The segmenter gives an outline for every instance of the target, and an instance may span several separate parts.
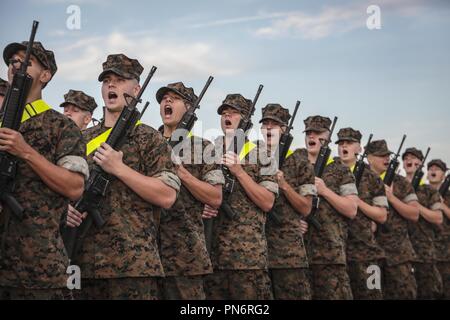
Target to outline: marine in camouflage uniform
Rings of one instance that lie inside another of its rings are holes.
[[[273,210],[281,220],[276,222],[269,214],[266,225],[266,234],[268,246],[269,270],[274,298],[285,300],[310,300],[312,296],[309,278],[309,267],[303,237],[301,232],[300,223],[304,214],[298,211],[288,199],[285,193],[293,190],[305,202],[309,202],[309,205],[305,205],[307,215],[311,211],[312,196],[318,195],[314,182],[314,169],[309,163],[307,158],[301,156],[300,150],[289,151],[281,169],[284,179],[279,181],[280,195],[276,200]],[[270,121],[274,121],[280,128],[286,128],[291,117],[288,110],[277,104],[268,104],[262,111],[263,116],[261,120],[263,124],[262,131],[266,131],[271,133],[270,141],[265,135],[265,143],[269,145],[268,152],[273,152],[277,158],[279,155],[275,152],[278,142],[272,142],[274,129]],[[285,189],[284,183],[289,184],[289,189]]]
[[[275,172],[266,169],[269,164],[261,161],[259,149],[255,144],[248,142],[239,152],[241,165],[236,165],[240,170],[240,177],[235,177],[235,183],[233,191],[229,197],[227,202],[235,213],[235,217],[229,217],[221,209],[215,222],[211,256],[215,273],[206,277],[205,286],[206,294],[208,299],[271,299],[270,280],[268,273],[268,265],[267,242],[265,232],[265,226],[267,215],[258,204],[254,203],[241,183],[242,179],[252,185],[254,191],[264,195],[265,199],[269,199],[268,195],[278,195],[278,188]],[[236,128],[241,117],[247,117],[252,106],[252,102],[239,94],[229,94],[218,109],[217,113],[221,115],[222,129],[227,135]],[[225,152],[225,137],[220,137],[215,142],[218,157]],[[270,210],[274,202],[267,206],[266,211]],[[234,157],[230,152],[225,158]]]
[[[376,266],[380,267],[385,256],[384,251],[377,242],[374,234],[372,230],[372,224],[376,222],[362,209],[360,204],[356,218],[348,221],[347,259],[349,275],[354,299],[361,300],[381,300],[383,297],[381,288],[370,288],[367,283],[371,273],[367,270],[371,266]],[[378,209],[376,220],[380,222],[386,222],[387,216],[388,204],[383,183],[380,177],[375,174],[366,164],[358,188],[359,199],[371,207]],[[343,128],[338,133],[338,139],[335,144],[339,144],[339,154],[343,162],[350,167],[353,173],[357,160],[355,155],[362,151],[354,148],[361,148],[360,144],[362,136],[360,131],[350,128]]]
[[[206,247],[202,214],[204,204],[200,201],[190,192],[191,188],[183,183],[184,179],[181,179],[183,184],[176,202],[171,209],[163,211],[160,224],[160,251],[162,263],[165,271],[165,278],[161,279],[162,294],[165,299],[190,300],[206,299],[203,285],[204,275],[212,273],[212,265]],[[192,135],[175,148],[176,154],[182,162],[182,167],[190,173],[196,180],[207,183],[213,186],[221,186],[224,182],[223,175],[218,165],[214,163],[206,163],[203,158],[205,149],[214,150],[214,146],[206,139]],[[156,98],[161,107],[161,116],[165,124],[158,129],[168,141],[173,134],[178,135],[178,132],[173,133],[171,129],[175,129],[185,111],[194,104],[197,99],[193,89],[185,86],[182,82],[176,82],[159,89],[156,94]],[[217,192],[217,208],[220,204],[222,191],[220,187]],[[210,195],[210,199],[214,198],[214,194]],[[182,107],[177,100],[182,101]]]
[[[327,300],[329,299],[336,300],[353,299],[349,277],[347,271],[346,247],[347,233],[347,218],[341,213],[337,211],[325,197],[320,197],[317,211],[314,218],[321,224],[320,229],[310,226],[306,238],[306,242],[312,277],[311,282],[313,290],[313,299]],[[347,201],[351,201],[354,206],[354,215],[356,215],[357,203],[357,190],[354,177],[348,168],[337,158],[330,159],[321,178],[328,189]],[[310,148],[320,148],[320,142],[318,137],[330,131],[331,120],[327,117],[313,116],[305,120],[306,145]],[[310,150],[302,149],[302,157],[308,157]],[[318,187],[318,195],[320,191]]]
[[[74,90],[69,90],[69,92],[64,95],[64,102],[59,106],[64,109],[64,115],[65,115],[74,121],[81,130],[85,130],[92,119],[92,115],[97,107],[97,103],[96,103],[94,98],[88,95],[82,91]]]
[[[5,96],[7,92],[8,86],[8,82],[0,78],[0,111],[1,113],[3,101]]]
[[[442,292],[442,278],[436,265],[436,250],[434,242],[436,225],[426,220],[421,212],[418,222],[408,222],[408,229],[410,238],[415,251],[417,255],[417,259],[414,264],[415,276],[417,284],[417,299],[436,299],[440,297]],[[433,189],[428,185],[421,182],[415,191],[419,201],[422,206],[432,211],[434,216],[442,217],[441,204],[439,192]],[[411,157],[423,162],[424,157],[422,152],[415,148],[407,148],[402,156],[404,166],[407,173],[407,179],[411,182],[416,168],[412,164]],[[410,155],[407,160],[407,155]],[[412,166],[408,167],[409,163]]]
[[[443,284],[443,290],[441,298],[450,299],[450,218],[449,220],[450,212],[450,190],[448,190],[443,198],[442,209],[444,211],[443,222],[442,224],[434,228],[435,234],[434,244],[436,249],[436,264],[441,276]],[[428,179],[430,182],[430,186],[434,189],[438,191],[445,178],[445,174],[448,169],[446,163],[439,159],[434,159],[428,163]]]
[[[81,293],[77,293],[79,299],[160,299],[158,283],[160,277],[165,275],[158,250],[157,237],[160,207],[145,200],[123,181],[127,178],[123,176],[112,179],[100,207],[100,213],[106,222],[103,227],[98,228],[94,225],[86,232],[81,224],[79,232],[86,234],[81,251],[74,262],[80,266],[82,274]],[[180,182],[175,173],[175,169],[170,157],[170,148],[158,131],[144,124],[139,124],[131,133],[119,151],[123,153],[123,164],[133,171],[141,175],[140,180],[150,177],[154,179],[151,183],[158,181],[159,185],[171,192],[179,190]],[[138,61],[121,54],[108,56],[98,81],[112,81],[110,77],[115,76],[138,81],[143,68]],[[85,141],[91,141],[109,129],[106,125],[109,111],[107,104],[105,121],[84,131],[83,134]],[[98,151],[88,154],[88,162],[91,168],[94,163],[93,156],[97,157]],[[119,85],[108,85],[108,90],[121,94]]]
[[[417,286],[413,271],[413,262],[416,261],[417,257],[408,234],[408,222],[396,209],[389,201],[389,213],[387,221],[382,225],[378,226],[376,237],[377,241],[385,251],[386,258],[382,273],[382,286],[383,294],[385,299],[415,299],[417,292]],[[372,141],[367,147],[368,159],[372,170],[381,175],[383,171],[387,169],[387,165],[391,152],[388,148],[385,140]],[[417,201],[418,199],[410,183],[402,176],[396,175],[393,181],[393,192],[394,196],[406,204],[410,205]],[[378,173],[373,162],[379,159],[385,161],[383,169]]]
[[[59,224],[69,202],[69,197],[80,196],[83,189],[83,182],[88,173],[88,168],[85,158],[84,145],[80,131],[73,122],[51,108],[41,97],[42,89],[47,83],[43,79],[50,81],[57,69],[53,52],[45,49],[41,43],[34,42],[30,65],[27,71],[34,79],[27,101],[19,132],[24,142],[19,139],[13,143],[27,149],[27,161],[22,154],[16,153],[18,160],[18,166],[14,190],[12,194],[24,210],[24,217],[20,220],[4,203],[0,203],[0,299],[71,299],[71,292],[66,288],[68,259],[59,230]],[[6,64],[11,68],[18,68],[18,63],[10,63],[10,59],[23,59],[27,42],[9,44],[5,49],[3,55]],[[5,129],[0,128],[0,139],[5,139]],[[0,142],[0,150],[4,151],[4,145]]]

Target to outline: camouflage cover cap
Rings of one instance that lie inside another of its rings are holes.
[[[46,50],[41,43],[35,41],[33,44],[32,53],[37,59],[46,69],[50,70],[52,77],[56,73],[57,69],[55,58],[53,51]],[[28,41],[24,41],[21,43],[11,43],[4,48],[3,54],[4,62],[9,66],[9,61],[15,53],[21,50],[26,51],[28,43]]]
[[[335,143],[337,144],[342,141],[351,141],[360,143],[361,141],[362,135],[360,131],[358,130],[354,130],[353,128],[347,127],[349,128],[344,128],[340,129],[338,133],[337,132],[338,138],[338,139]]]
[[[63,107],[68,104],[72,104],[76,106],[82,110],[88,111],[92,114],[96,108],[98,106],[97,105],[94,98],[88,95],[81,91],[73,90],[69,90],[69,92],[64,95],[64,97],[65,101],[59,107]]]
[[[440,168],[445,172],[448,170],[446,163],[444,162],[440,159],[434,159],[429,162],[428,161],[427,169],[431,169],[429,168],[434,165],[439,167]]]
[[[0,78],[0,96],[5,96],[9,85],[8,86],[8,82]]]
[[[403,154],[402,156],[402,160],[404,160],[407,154],[411,154],[416,157],[423,162],[424,156],[421,150],[417,149],[413,147],[411,148],[407,148]]]
[[[305,128],[304,132],[311,131],[321,132],[330,131],[330,127],[332,122],[330,118],[317,115],[318,116],[311,116],[304,120]]]
[[[259,121],[260,123],[267,119],[270,119],[275,121],[283,125],[287,126],[288,122],[291,117],[291,116],[288,109],[284,108],[279,104],[267,104],[262,110],[262,119]]]
[[[108,55],[107,60],[102,64],[103,68],[103,72],[99,75],[98,80],[103,82],[103,78],[109,73],[114,73],[126,79],[135,79],[140,82],[140,76],[144,69],[138,60],[129,58],[123,54],[111,54],[113,55]]]
[[[231,107],[237,110],[242,114],[245,116],[248,116],[251,110],[252,106],[252,101],[243,97],[241,94],[229,94],[229,96],[228,94],[220,107],[219,107],[217,111],[219,115],[221,115],[225,107]]]
[[[375,140],[366,146],[367,153],[376,156],[383,156],[388,155],[393,153],[388,149],[387,144],[385,140]]]
[[[161,87],[156,93],[156,99],[158,103],[162,103],[161,102],[165,94],[170,91],[175,93],[182,97],[184,99],[188,101],[192,104],[196,101],[198,97],[195,94],[193,88],[189,87],[187,87],[181,82],[177,82],[175,83],[171,83],[164,87]]]

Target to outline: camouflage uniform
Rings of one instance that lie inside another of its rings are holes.
[[[300,228],[301,214],[296,211],[287,200],[282,192],[275,202],[273,211],[280,217],[280,223],[276,223],[269,215],[266,225],[266,234],[268,246],[269,268],[271,279],[273,295],[275,299],[290,300],[298,299],[305,300],[310,300],[312,295],[309,278],[308,262],[302,234]],[[314,169],[309,163],[307,158],[302,157],[299,150],[295,150],[292,154],[288,154],[287,159],[285,160],[281,169],[288,184],[302,196],[314,196],[318,194],[314,183]],[[270,104],[263,109],[263,117],[260,122],[266,119],[271,119],[276,121],[287,127],[290,116],[288,110],[283,108],[279,105]]]
[[[410,238],[417,256],[417,260],[414,264],[414,268],[417,285],[417,299],[436,299],[442,294],[442,278],[436,266],[436,249],[434,243],[434,230],[435,226],[427,221],[420,215],[418,222],[408,222],[408,229]],[[430,186],[421,184],[415,192],[421,205],[431,210],[441,210],[440,196],[437,190],[433,190]],[[407,153],[411,153],[419,159],[423,161],[424,157],[421,151],[415,148],[407,148],[402,157],[404,159]]]
[[[77,107],[82,110],[90,112],[92,114],[97,107],[97,103],[96,103],[94,98],[86,94],[82,91],[73,90],[69,90],[69,92],[64,95],[64,102],[60,104],[60,108],[64,108],[66,105],[71,104]]]
[[[450,221],[444,212],[443,218],[443,222],[441,225],[434,227],[435,235],[434,243],[436,251],[436,264],[439,271],[441,275],[443,286],[442,298],[446,299],[450,299]],[[433,159],[428,164],[428,170],[432,165],[436,165],[439,167],[445,172],[448,170],[446,163],[439,159]],[[443,200],[445,205],[450,206],[450,189],[445,196]]]
[[[144,200],[120,180],[113,177],[106,194],[102,201],[100,213],[107,223],[100,229],[94,225],[87,231],[81,251],[75,262],[80,266],[83,278],[80,298],[89,299],[159,299],[158,278],[165,276],[158,251],[157,236],[160,208],[150,204]],[[143,175],[159,179],[170,187],[178,191],[181,183],[175,173],[175,169],[170,157],[170,148],[158,132],[145,124],[139,124],[132,132],[121,148],[124,164]],[[109,55],[103,66],[104,72],[100,75],[99,80],[109,72],[114,72],[126,78],[138,78],[143,69],[138,62],[123,55]],[[103,122],[82,132],[86,141],[90,141],[108,129]],[[94,151],[88,157],[88,162],[92,167]],[[82,224],[79,231],[83,232]]]
[[[0,297],[7,299],[70,299],[71,295],[66,287],[68,259],[59,230],[60,219],[66,210],[69,200],[62,195],[50,189],[24,160],[19,158],[15,190],[12,194],[25,210],[24,217],[20,222],[7,206],[0,206]],[[37,100],[26,105],[24,114],[32,116],[21,124],[19,131],[28,144],[51,163],[87,177],[88,169],[84,153],[84,144],[79,130],[74,124],[61,114],[53,110],[42,100]],[[47,58],[47,65],[53,65],[52,73],[56,72],[56,64],[54,60],[53,52],[45,50],[39,42],[34,48],[33,53]],[[10,44],[5,48],[4,57],[6,63],[15,52],[12,48],[17,48],[16,44]]]
[[[6,95],[8,87],[8,82],[0,78],[0,116],[1,114],[2,107],[4,96]]]
[[[371,225],[373,221],[359,209],[356,217],[352,220],[348,220],[347,260],[348,264],[348,270],[354,299],[361,300],[378,300],[383,299],[382,289],[368,289],[367,282],[369,275],[368,270],[369,266],[375,265],[381,267],[381,260],[385,258],[384,251],[376,241],[374,233],[372,232]],[[358,189],[359,198],[366,203],[370,205],[388,209],[389,205],[386,196],[383,181],[366,165]],[[339,131],[337,144],[341,141],[352,141],[360,143],[362,136],[360,132],[351,128],[344,128]]]
[[[236,215],[232,220],[226,216],[224,212],[220,211],[218,219],[215,219],[214,236],[211,254],[215,273],[206,277],[205,288],[208,299],[271,299],[270,280],[268,273],[268,261],[267,244],[265,232],[266,214],[257,205],[252,202],[236,178],[233,192],[227,200]],[[258,156],[258,147],[254,147],[242,160],[242,168],[254,181],[276,195],[278,194],[278,186],[276,182],[275,172],[266,175],[261,172],[268,165],[261,162]],[[225,106],[229,106],[238,110],[243,114],[248,115],[251,107],[251,101],[238,94],[232,94],[227,96],[218,110],[219,115]],[[216,139],[216,149],[218,158],[223,154],[225,145],[223,136]],[[250,163],[248,159],[259,159],[256,163]]]
[[[390,205],[388,218],[384,225],[379,225],[376,237],[378,242],[385,251],[386,255],[386,261],[383,267],[383,283],[382,288],[385,299],[415,299],[417,294],[417,286],[413,271],[412,264],[417,258],[408,234],[408,222]],[[405,203],[418,200],[417,196],[414,191],[410,183],[402,176],[396,175],[393,182],[394,195]],[[367,146],[369,155],[382,156],[390,153],[384,140],[373,141]]]
[[[172,209],[165,210],[161,217],[160,230],[160,254],[166,277],[161,282],[164,299],[192,300],[205,299],[203,281],[204,275],[212,273],[212,266],[209,255],[206,249],[204,230],[202,215],[204,205],[193,196],[186,188],[182,187],[177,200]],[[195,178],[213,185],[220,185],[224,183],[224,178],[217,164],[204,164],[202,157],[205,149],[214,149],[210,141],[191,135],[191,137],[175,147],[175,152],[179,147],[180,151],[175,153],[183,161],[183,165]],[[182,83],[178,82],[159,89],[156,95],[157,101],[161,102],[162,98],[167,91],[173,91],[185,99],[188,105],[192,105],[197,98],[192,88],[186,88]],[[159,130],[163,134],[163,125]],[[189,153],[183,153],[189,149]]]
[[[347,262],[346,255],[347,225],[346,218],[339,213],[323,198],[319,198],[319,206],[317,211],[315,217],[321,225],[320,231],[310,225],[307,235],[306,241],[311,270],[312,278],[313,298],[322,300],[331,299],[335,300],[352,299],[352,295],[349,277],[346,268]],[[340,196],[358,195],[353,174],[350,171],[337,157],[331,162],[325,168],[322,178],[327,187]],[[308,117],[304,122],[306,127],[305,132],[312,131],[320,132],[329,130],[331,123],[329,118],[318,116]],[[307,157],[307,150],[303,148],[302,152],[304,157]]]

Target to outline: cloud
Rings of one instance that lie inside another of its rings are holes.
[[[153,64],[159,68],[154,80],[166,82],[175,79],[186,78],[205,78],[211,74],[215,76],[230,76],[238,74],[243,71],[243,67],[237,64],[235,59],[223,49],[213,44],[199,41],[193,42],[173,37],[169,38],[153,35],[142,35],[143,32],[133,34],[114,32],[104,37],[87,37],[62,47],[57,53],[59,72],[59,76],[67,80],[83,81],[95,79],[101,71],[101,64],[105,61],[107,54],[123,53],[132,58],[137,58],[147,71]]]

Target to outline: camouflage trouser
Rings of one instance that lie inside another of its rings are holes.
[[[414,272],[417,284],[417,299],[437,299],[441,296],[442,292],[442,278],[439,271],[434,263],[414,263]]]
[[[383,286],[382,286],[384,298],[388,300],[412,300],[416,299],[417,293],[417,286],[412,267],[412,263],[407,262],[405,263],[393,266],[384,266],[382,280]]]
[[[20,288],[4,287],[0,287],[0,300],[73,300],[72,292],[68,289],[30,289]]]
[[[205,288],[206,298],[209,300],[269,300],[273,298],[270,286],[270,279],[267,270],[219,270],[211,274],[205,276]]]
[[[312,296],[311,288],[309,278],[309,270],[305,268],[293,268],[291,269],[269,269],[270,279],[271,277],[272,288],[274,299],[281,300],[311,300]]]
[[[203,274],[198,276],[186,276],[168,277],[160,279],[160,289],[163,299],[168,300],[205,300],[204,283],[204,278]]]
[[[354,300],[382,300],[383,296],[381,288],[380,289],[374,288],[369,288],[367,281],[371,275],[370,273],[367,273],[368,267],[372,265],[378,265],[381,270],[381,266],[379,262],[349,262],[347,267],[350,280],[351,288],[353,295]]]
[[[353,298],[348,274],[345,265],[311,265],[311,283],[313,294],[313,300],[352,300]]]
[[[82,279],[81,284],[81,290],[73,290],[76,299],[85,300],[156,300],[160,298],[158,284],[159,278],[123,278],[101,279]]]
[[[437,267],[441,275],[443,283],[443,290],[441,298],[448,300],[450,300],[450,262],[437,262]]]

